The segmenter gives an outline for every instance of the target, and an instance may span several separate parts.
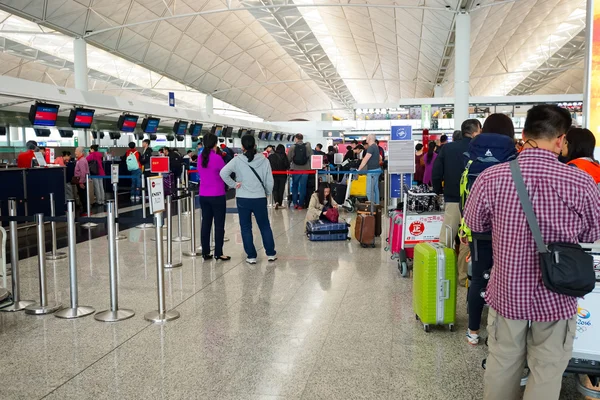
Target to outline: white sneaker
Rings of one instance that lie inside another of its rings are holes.
[[[257,263],[257,262],[256,258],[247,258],[246,261],[248,264],[252,264],[253,265]]]
[[[268,256],[268,261],[271,262],[275,261],[277,260],[277,256]]]
[[[130,200],[133,201],[135,201],[135,196],[130,196]]]
[[[141,197],[137,197],[136,195],[135,200],[136,202],[141,201]]]
[[[468,328],[466,335],[467,341],[469,344],[474,346],[478,345],[479,341],[479,335],[475,333],[471,333],[469,329]]]

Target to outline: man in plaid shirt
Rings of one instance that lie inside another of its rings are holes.
[[[543,284],[537,249],[523,210],[511,175],[509,162],[486,169],[476,180],[465,207],[465,221],[473,232],[492,232],[494,265],[485,298],[490,306],[487,329],[490,354],[487,360],[485,376],[485,400],[509,400],[521,398],[520,381],[526,361],[530,372],[524,400],[559,399],[563,373],[571,357],[576,329],[577,298],[562,295],[549,291]],[[537,105],[528,111],[523,132],[525,147],[517,159],[545,242],[594,242],[600,239],[600,193],[592,178],[580,169],[559,163],[558,158],[572,119],[568,111],[553,105]]]

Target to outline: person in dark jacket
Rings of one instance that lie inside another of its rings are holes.
[[[444,219],[440,235],[440,242],[449,248],[454,248],[455,236],[457,235],[461,220],[460,201],[460,186],[461,178],[465,168],[464,157],[464,153],[468,151],[472,139],[480,133],[482,127],[480,121],[476,119],[468,119],[461,124],[462,139],[456,142],[448,143],[442,147],[434,164],[432,174],[432,182],[435,193],[444,195],[445,206]],[[458,261],[458,267],[459,271],[466,271],[466,254],[468,254],[468,247],[463,244]],[[448,225],[452,230],[452,234],[448,235],[446,231]]]
[[[288,171],[290,167],[290,164],[286,154],[285,145],[279,144],[276,148],[275,152],[269,155],[268,159],[271,165],[272,172],[279,171]],[[288,179],[288,175],[278,174],[273,174],[274,185],[273,188],[273,194],[275,205],[275,209],[278,209],[283,203],[285,189],[286,183]]]
[[[140,157],[140,163],[142,164],[143,170],[144,179],[148,178],[151,174],[151,158],[153,154],[152,149],[150,146],[151,141],[149,139],[145,139],[142,143],[143,151]]]

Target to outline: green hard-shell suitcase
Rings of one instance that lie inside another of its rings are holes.
[[[457,296],[457,270],[456,255],[454,251],[439,243],[420,243],[415,246],[414,251],[413,274],[413,306],[416,318],[422,322],[425,331],[429,333],[431,325],[449,325],[450,330],[454,332]]]

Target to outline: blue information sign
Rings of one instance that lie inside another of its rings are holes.
[[[391,198],[401,198],[402,192],[402,188],[403,184],[408,185],[408,187],[412,187],[412,176],[409,174],[403,174],[403,183],[401,180],[399,174],[391,174],[390,177],[390,192]],[[412,140],[412,126],[391,126],[391,140]]]
[[[175,93],[173,92],[169,92],[169,106],[174,107],[175,105]]]

